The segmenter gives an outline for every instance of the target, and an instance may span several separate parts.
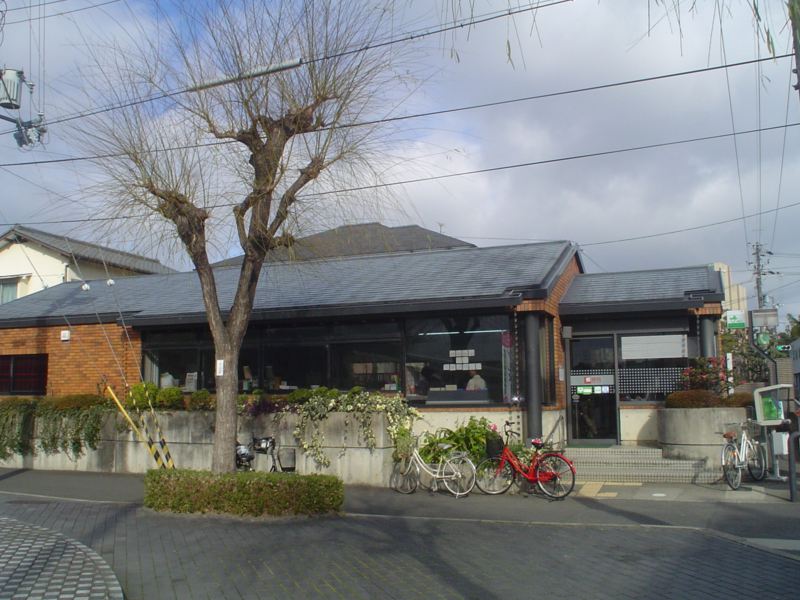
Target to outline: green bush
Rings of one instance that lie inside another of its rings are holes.
[[[154,407],[168,409],[185,409],[184,397],[181,389],[176,387],[166,387],[158,390]]]
[[[487,437],[489,434],[496,435],[489,428],[489,421],[485,418],[470,417],[468,422],[453,429],[440,429],[432,434],[428,432],[424,436],[419,450],[422,457],[426,462],[437,463],[440,459],[449,455],[455,450],[467,452],[472,460],[477,463],[485,458]],[[441,443],[451,446],[446,449],[441,449]]]
[[[300,475],[288,473],[246,472],[215,474],[207,471],[169,470],[149,470],[145,478],[144,505],[155,510],[182,513],[223,513],[244,516],[281,515],[313,515],[340,511],[344,498],[343,482],[336,477],[327,475]]]
[[[189,397],[187,403],[187,408],[190,410],[215,410],[216,398],[212,397],[209,391],[205,389],[201,389],[192,393]]]
[[[734,394],[729,397],[726,393],[721,395],[712,390],[694,389],[674,392],[667,396],[665,404],[665,408],[698,408],[721,407],[749,407],[753,405],[753,398],[752,394],[744,392]]]
[[[156,402],[156,398],[159,390],[157,385],[151,382],[141,382],[132,386],[126,399],[125,404],[129,406],[135,404],[139,409],[143,409],[149,407],[151,402],[155,408]]]

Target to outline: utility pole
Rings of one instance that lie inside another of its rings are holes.
[[[764,298],[762,284],[762,277],[764,273],[762,266],[762,258],[763,248],[760,242],[755,242],[754,247],[753,254],[755,258],[754,265],[754,275],[756,280],[757,304],[759,309],[763,308],[764,302]]]
[[[787,6],[791,23],[795,58],[795,66],[794,73],[800,77],[800,0],[788,0]],[[794,86],[800,93],[800,79]]]

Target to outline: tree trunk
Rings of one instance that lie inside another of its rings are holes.
[[[224,361],[222,366],[223,374],[216,376],[216,392],[217,404],[212,459],[212,471],[216,473],[229,472],[235,470],[235,446],[237,431],[238,365],[239,347],[215,351],[216,361]],[[220,371],[215,363],[215,374]]]

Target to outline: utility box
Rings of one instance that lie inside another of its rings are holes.
[[[24,75],[22,71],[10,69],[4,69],[0,78],[0,107],[8,109],[18,110],[21,106],[21,93],[24,80]]]

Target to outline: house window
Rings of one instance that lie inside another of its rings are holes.
[[[0,305],[16,299],[17,297],[18,278],[9,278],[7,279],[0,279]]]
[[[371,390],[398,391],[400,384],[401,346],[400,342],[383,341],[379,342],[338,343],[331,345],[332,380],[338,389],[349,389],[356,386]]]
[[[0,356],[0,394],[19,394],[42,395],[46,393],[47,373],[47,355],[42,353],[37,355],[6,355]]]
[[[636,335],[619,337],[619,378],[618,385],[621,401],[645,401],[664,400],[669,393],[680,389],[681,373],[688,365],[691,341],[686,334],[661,334],[657,335]]]

